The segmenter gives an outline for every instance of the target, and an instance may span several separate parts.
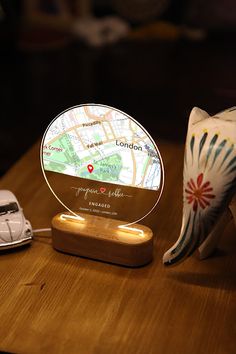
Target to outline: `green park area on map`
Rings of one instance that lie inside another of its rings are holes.
[[[45,164],[45,169],[51,171],[61,173],[66,173],[67,166],[73,166],[74,170],[74,175],[83,178],[87,178],[100,181],[109,181],[114,182],[118,181],[120,172],[122,169],[122,160],[119,154],[116,153],[102,159],[100,155],[95,153],[90,156],[86,156],[84,159],[80,159],[75,151],[73,146],[69,139],[69,137],[65,134],[52,143],[51,145],[47,147],[50,152],[50,161]],[[93,172],[92,177],[89,172],[87,166],[88,163],[91,163],[91,159],[93,164]],[[97,156],[98,160],[94,160]]]

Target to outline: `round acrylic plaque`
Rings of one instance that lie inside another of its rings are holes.
[[[163,186],[163,169],[161,157],[155,142],[141,125],[128,115],[116,109],[107,106],[95,104],[88,104],[70,108],[56,117],[47,128],[42,141],[41,150],[41,163],[45,179],[52,192],[66,209],[78,216],[82,213],[122,220],[129,224],[139,221],[145,217],[156,205],[160,197]]]
[[[132,229],[128,227],[140,221],[152,211],[159,201],[162,192],[164,179],[163,164],[159,151],[154,141],[144,128],[131,117],[117,109],[108,106],[97,104],[86,104],[73,107],[59,114],[49,125],[43,137],[41,147],[41,165],[46,182],[54,195],[68,211],[61,219],[87,220],[89,224],[86,230],[93,224],[108,230],[111,224],[104,222],[105,219],[113,221],[112,228],[123,227]],[[134,226],[133,230],[138,230]]]

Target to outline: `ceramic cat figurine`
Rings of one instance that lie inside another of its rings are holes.
[[[183,197],[183,214],[182,225],[180,235],[177,241],[163,256],[163,263],[168,266],[182,261],[189,256],[199,247],[200,254],[200,258],[206,258],[213,252],[217,245],[218,240],[225,226],[233,213],[234,220],[236,220],[236,198],[234,199],[236,187],[236,107],[233,107],[210,117],[206,112],[198,108],[193,108],[190,115],[185,149],[184,166]]]

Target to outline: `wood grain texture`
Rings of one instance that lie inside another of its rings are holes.
[[[65,220],[66,215],[71,213],[66,213],[60,213],[53,217],[52,222],[52,245],[56,250],[75,255],[108,262],[125,266],[137,267],[148,264],[152,260],[153,250],[153,234],[151,229],[146,226],[139,224],[133,224],[133,233],[118,228],[126,222],[87,214],[78,213],[85,220],[76,220],[70,219]]]
[[[31,246],[19,250],[5,252],[0,255],[0,350],[21,353],[40,353],[119,354],[160,354],[185,353],[234,354],[236,346],[236,238],[233,223],[226,229],[218,253],[213,257],[204,261],[199,261],[196,254],[175,268],[167,269],[162,266],[162,254],[175,241],[179,233],[182,210],[182,174],[183,146],[162,142],[159,146],[162,153],[166,171],[166,180],[163,197],[158,207],[143,223],[152,228],[154,235],[154,259],[148,266],[132,269],[59,253],[52,249],[50,238],[37,236]],[[49,227],[53,216],[64,210],[55,199],[44,182],[39,165],[39,145],[36,145],[1,179],[0,188],[8,188],[16,194],[27,218],[31,221],[34,228]]]

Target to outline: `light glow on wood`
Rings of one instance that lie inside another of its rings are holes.
[[[138,235],[143,237],[144,235],[144,231],[138,228],[130,227],[123,225],[119,225],[118,228],[122,229],[131,233],[140,234]]]
[[[68,220],[73,221],[71,220],[76,221],[82,221],[86,220],[78,215],[77,216],[73,215],[65,214],[61,214],[60,217],[60,219],[64,221]]]

